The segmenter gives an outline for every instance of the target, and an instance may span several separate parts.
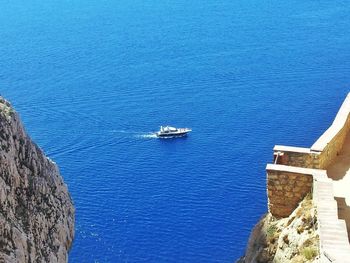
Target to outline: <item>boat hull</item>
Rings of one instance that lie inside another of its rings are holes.
[[[187,136],[188,132],[183,132],[179,133],[174,133],[164,134],[156,133],[156,136],[159,138],[165,138],[180,137]]]
[[[190,132],[193,130],[186,128],[178,128],[180,129],[173,128],[173,130],[169,130],[169,128],[168,126],[164,129],[161,128],[161,130],[155,133],[158,138],[168,138],[181,137],[185,136]],[[170,128],[172,128],[171,126]]]

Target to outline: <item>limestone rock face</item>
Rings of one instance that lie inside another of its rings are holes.
[[[271,262],[275,254],[276,250],[277,240],[276,236],[278,236],[278,230],[284,222],[284,220],[277,221],[275,226],[274,221],[271,214],[266,214],[257,224],[254,228],[250,236],[247,247],[245,256],[241,262],[244,263],[264,263]]]
[[[0,97],[0,262],[67,262],[67,253],[71,246],[74,235],[74,209],[71,198],[56,165],[44,155],[42,151],[27,135],[22,125],[18,115],[7,101]]]
[[[310,196],[306,196],[304,199],[288,218],[284,218],[277,220],[270,214],[266,214],[258,223],[254,228],[249,239],[246,251],[245,256],[235,263],[283,263],[318,262],[318,255],[319,239],[317,233],[317,220]]]
[[[318,262],[317,256],[319,255],[318,246],[319,248],[319,238],[316,230],[317,228],[317,219],[315,215],[315,210],[312,206],[312,200],[307,197],[289,217],[280,234],[277,243],[277,249],[274,258],[274,262]]]

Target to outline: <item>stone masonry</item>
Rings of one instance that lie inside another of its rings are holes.
[[[292,213],[298,203],[304,198],[307,193],[309,193],[312,186],[313,179],[312,175],[313,169],[293,168],[287,166],[279,165],[268,165],[267,168],[268,175],[267,184],[267,188],[269,203],[269,207],[271,214],[278,218],[287,217]]]
[[[334,161],[340,153],[350,129],[350,93],[349,93],[332,124],[324,133],[310,148],[294,147],[278,145],[274,146],[274,164],[267,165],[267,188],[269,212],[274,216],[278,218],[283,217],[288,217],[292,211],[296,208],[299,202],[304,198],[306,194],[312,192],[312,188],[313,172],[322,169],[326,170]]]

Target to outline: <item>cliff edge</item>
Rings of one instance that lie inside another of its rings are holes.
[[[319,237],[317,231],[317,217],[315,213],[315,209],[312,203],[311,195],[307,195],[304,199],[288,218],[275,219],[269,212],[262,218],[254,228],[249,239],[245,255],[236,263],[285,263],[318,262],[318,257]]]
[[[74,215],[75,211],[67,187],[59,173],[57,165],[47,158],[36,144],[32,142],[23,127],[18,115],[6,100],[0,97],[0,262],[67,262],[67,253],[71,246],[74,235]]]

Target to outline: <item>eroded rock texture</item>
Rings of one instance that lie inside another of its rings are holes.
[[[317,229],[317,220],[311,197],[311,195],[307,195],[304,199],[288,218],[276,219],[270,214],[266,214],[258,223],[254,228],[249,239],[245,256],[236,263],[300,263],[304,262],[310,263],[319,262],[318,255],[319,239]]]
[[[67,252],[71,246],[74,234],[74,209],[71,198],[55,163],[48,159],[37,145],[33,143],[26,133],[17,114],[6,100],[0,97],[0,262],[67,262]]]

